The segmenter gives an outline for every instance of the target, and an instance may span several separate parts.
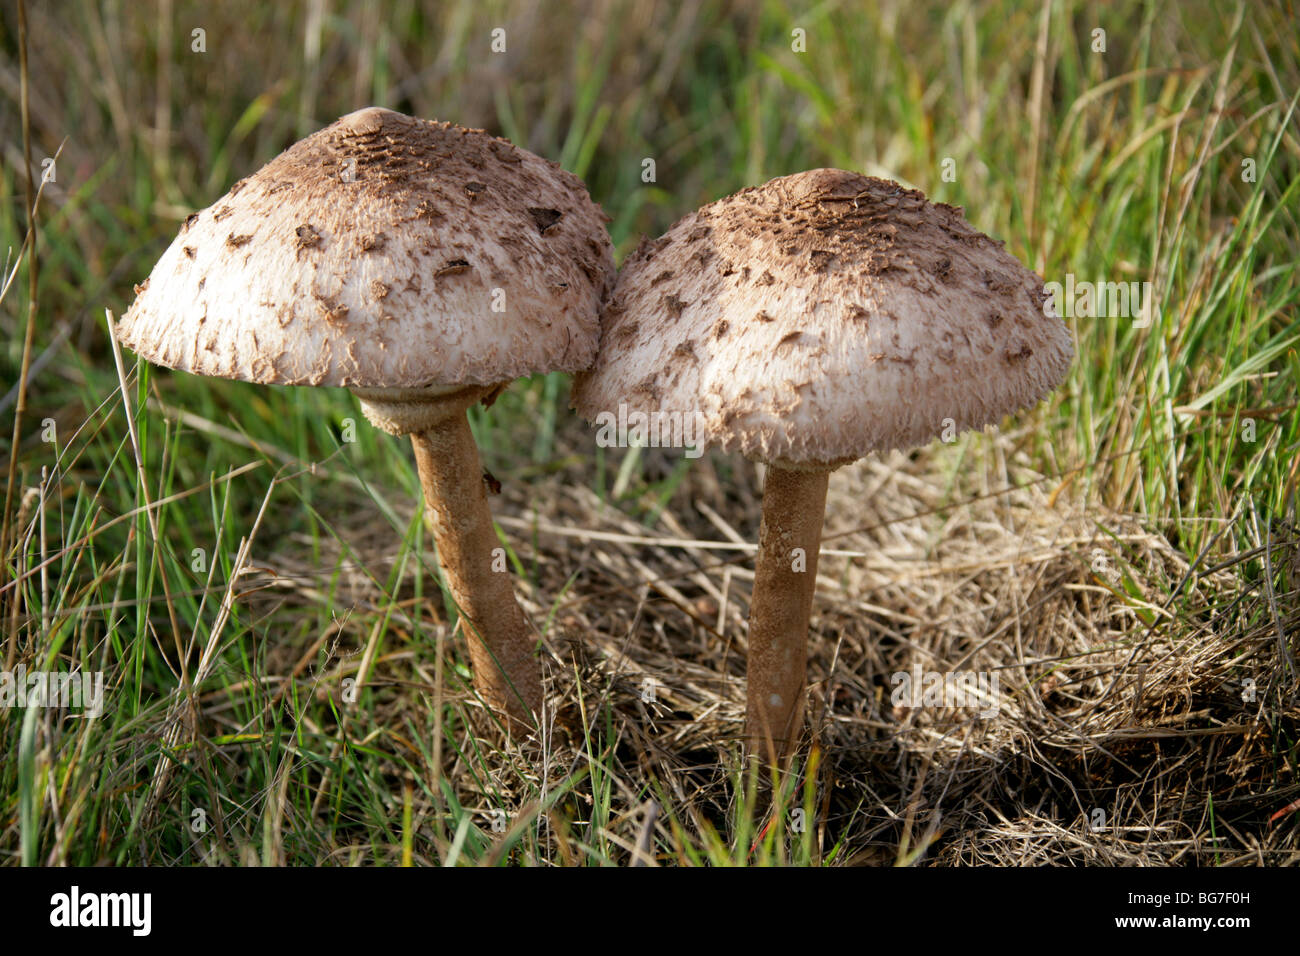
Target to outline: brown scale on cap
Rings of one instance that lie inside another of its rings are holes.
[[[300,252],[305,249],[314,248],[320,244],[322,237],[310,224],[304,224],[297,227],[295,231],[296,239],[295,247]]]
[[[564,214],[560,210],[547,208],[529,207],[527,211],[532,218],[540,234],[544,235],[558,223]]]
[[[578,179],[557,165],[486,133],[370,107],[351,114],[290,147],[207,209],[188,217],[178,238],[162,257],[118,327],[120,340],[150,360],[175,355],[175,366],[194,373],[274,384],[343,384],[343,379],[369,387],[490,384],[548,370],[574,371],[591,363],[600,333],[595,315],[614,281],[612,251],[603,224],[608,220]],[[330,308],[289,310],[259,306],[258,302],[281,302],[293,288],[329,290]],[[197,351],[191,345],[204,315],[220,333]],[[491,312],[494,288],[504,289],[509,315]],[[387,324],[388,347],[379,347],[372,333]],[[377,297],[375,281],[389,291]]]

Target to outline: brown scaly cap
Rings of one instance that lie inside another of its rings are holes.
[[[579,179],[547,160],[480,131],[370,108],[350,114],[289,148],[210,207],[188,218],[117,327],[120,340],[154,363],[199,374],[271,384],[397,388],[498,383],[545,370],[575,371],[591,364],[598,338],[597,313],[615,275],[604,215]]]
[[[840,169],[817,169],[743,190],[682,218],[660,240],[646,241],[627,259],[602,316],[602,340],[595,366],[575,380],[574,407],[590,421],[603,411],[700,413],[701,443],[787,466],[841,464],[877,451],[917,446],[942,433],[947,418],[959,429],[981,427],[1038,401],[1063,380],[1074,351],[1065,323],[1045,313],[1043,280],[964,220],[960,208],[928,202],[921,192]]]

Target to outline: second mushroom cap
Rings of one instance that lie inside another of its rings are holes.
[[[1046,312],[1043,282],[995,241],[969,225],[958,208],[929,202],[920,191],[843,170],[817,169],[749,188],[688,214],[658,240],[645,240],[623,265],[614,294],[603,312],[601,349],[594,366],[575,380],[574,405],[589,420],[603,411],[697,414],[698,441],[757,460],[822,465],[842,464],[875,452],[929,442],[950,423],[958,430],[983,426],[1036,402],[1062,381],[1074,351],[1064,322]]]

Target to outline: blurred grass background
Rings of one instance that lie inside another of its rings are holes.
[[[241,851],[268,861],[390,860],[388,847],[411,848],[364,743],[342,747],[285,738],[288,728],[266,716],[264,691],[240,685],[275,641],[302,651],[354,630],[380,646],[393,625],[398,581],[414,573],[414,601],[437,591],[437,569],[420,553],[419,517],[397,506],[418,496],[407,449],[365,426],[353,401],[341,390],[271,389],[139,369],[140,472],[129,439],[105,328],[104,308],[120,313],[189,212],[213,200],[300,137],[365,104],[487,129],[560,163],[586,180],[621,255],[696,207],[742,187],[815,166],[837,166],[900,180],[966,209],[968,218],[1049,280],[1152,281],[1160,317],[1146,328],[1122,319],[1069,319],[1079,355],[1066,386],[1023,420],[1038,427],[1026,450],[1033,465],[1097,505],[1138,515],[1185,553],[1197,555],[1222,535],[1253,545],[1249,521],[1294,522],[1300,413],[1297,411],[1297,262],[1300,261],[1300,88],[1297,12],[1291,2],[90,2],[34,4],[28,12],[32,165],[57,154],[56,177],[43,186],[39,222],[40,285],[27,409],[16,451],[0,436],[0,455],[19,457],[12,520],[23,546],[6,558],[5,660],[77,662],[115,676],[119,706],[106,728],[57,730],[1,713],[0,854],[27,862],[193,861],[198,851],[154,825],[143,793],[158,759],[157,721],[181,668],[174,646],[188,639],[202,646],[243,536],[290,542],[320,560],[334,523],[360,496],[401,537],[394,565],[377,583],[394,591],[394,604],[348,624],[339,578],[366,568],[323,568],[326,585],[290,615],[246,614],[236,603],[223,641],[221,682],[241,720],[262,723],[248,760],[217,760],[186,784],[209,793],[208,806],[273,792],[301,814],[289,848],[269,821]],[[650,521],[671,500],[688,462],[655,471],[652,459],[595,451],[567,408],[567,383],[561,375],[520,382],[488,414],[475,413],[485,467],[521,484],[578,465],[598,493]],[[0,240],[15,268],[26,228],[15,5],[0,12],[0,120],[4,130]],[[24,273],[3,296],[0,401],[6,420],[14,413],[27,304]],[[439,830],[439,859],[503,860],[464,808]],[[321,819],[324,789],[298,792],[285,755],[330,767],[336,784],[327,834],[312,836],[307,819]],[[410,773],[437,757],[423,715],[405,714]],[[680,859],[726,857],[739,842],[677,832]],[[43,579],[33,503],[59,556]],[[272,485],[276,467],[328,459],[328,481],[292,470]],[[162,548],[144,517],[140,473],[155,501]],[[616,794],[601,800],[596,778],[570,782],[616,816]],[[599,840],[572,853],[600,863],[616,854]],[[44,811],[40,783],[56,788],[62,815]],[[196,548],[211,558],[211,576],[192,569]],[[430,783],[433,800],[454,802],[454,788]],[[505,28],[506,53],[491,53],[492,30]],[[356,444],[339,444],[347,418],[356,421]],[[655,182],[642,182],[643,160],[655,160]]]

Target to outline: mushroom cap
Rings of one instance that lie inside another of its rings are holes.
[[[290,147],[207,209],[189,216],[116,328],[122,341],[151,362],[199,374],[268,384],[395,388],[498,383],[536,372],[584,369],[596,354],[599,308],[615,277],[605,215],[577,178],[557,165],[486,133],[370,107],[350,114]]]
[[[776,179],[712,203],[677,221],[660,240],[644,241],[622,266],[616,287],[603,309],[601,343],[595,365],[575,377],[573,405],[587,420],[613,422],[621,412],[693,415],[694,443],[792,467],[834,467],[879,451],[925,444],[946,429],[982,427],[1037,402],[1064,379],[1074,352],[1065,323],[1049,313],[1043,280],[1006,252],[1001,244],[970,227],[957,207],[929,202],[922,193],[893,182],[835,169],[819,169]],[[659,418],[658,427],[667,432],[671,419]]]

